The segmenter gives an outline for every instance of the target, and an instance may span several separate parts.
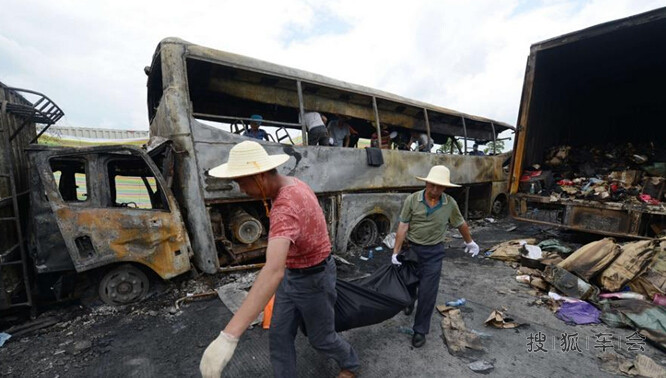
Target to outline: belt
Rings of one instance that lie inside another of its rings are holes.
[[[319,263],[315,265],[309,267],[303,268],[287,268],[290,273],[305,275],[309,275],[319,273],[324,271],[327,263],[333,257],[330,255]]]

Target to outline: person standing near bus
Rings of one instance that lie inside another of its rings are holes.
[[[312,146],[316,145],[327,146],[329,145],[329,138],[327,129],[325,125],[324,117],[320,113],[316,112],[308,112],[304,114],[304,122],[306,126],[308,133],[308,145]]]
[[[275,377],[297,377],[295,342],[298,325],[303,321],[311,345],[318,351],[336,361],[341,369],[339,377],[354,377],[360,362],[354,349],[335,332],[336,266],[332,256],[326,221],[316,196],[309,186],[296,178],[278,174],[276,168],[288,160],[290,155],[268,155],[258,142],[244,141],[230,149],[228,162],[210,170],[209,175],[216,177],[233,179],[248,196],[263,200],[270,222],[266,261],[244,302],[221,333],[205,350],[200,365],[202,377],[219,377],[223,369],[232,357],[240,337],[275,293],[275,298],[269,336],[270,355]],[[266,202],[269,198],[273,204],[269,212]]]
[[[395,244],[392,257],[392,264],[401,265],[397,258],[402,248],[403,242],[407,239],[411,248],[419,258],[417,274],[419,278],[418,301],[413,328],[414,334],[412,340],[412,345],[417,348],[424,346],[426,339],[425,335],[429,333],[431,319],[435,305],[442,268],[442,261],[445,251],[443,242],[449,224],[459,230],[465,242],[465,251],[474,256],[478,254],[479,248],[472,238],[468,226],[463,217],[455,200],[444,192],[447,187],[457,187],[461,186],[450,182],[450,172],[448,168],[442,165],[432,166],[427,178],[415,177],[426,183],[425,189],[411,194],[406,199],[401,210]]]
[[[252,121],[250,121],[250,129],[245,131],[243,135],[251,138],[268,141],[268,134],[263,130],[259,128],[263,119],[261,115],[254,114],[250,117]]]

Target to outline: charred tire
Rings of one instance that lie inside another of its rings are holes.
[[[138,301],[145,297],[149,288],[149,279],[143,271],[136,267],[130,264],[123,264],[112,269],[106,272],[99,284],[99,295],[103,302],[113,306],[130,304]]]
[[[500,195],[500,196],[496,197],[492,205],[491,211],[492,215],[497,216],[504,216],[507,208],[506,204],[507,205],[506,199],[505,197]]]
[[[357,224],[352,231],[351,236],[351,242],[358,246],[365,248],[373,245],[376,241],[379,235],[379,230],[377,224],[373,218],[366,217]]]

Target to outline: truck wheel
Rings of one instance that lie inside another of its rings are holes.
[[[110,270],[106,273],[100,282],[99,287],[99,295],[103,302],[112,306],[123,305],[139,301],[147,294],[149,287],[149,280],[145,273],[133,265],[128,264],[124,264]]]

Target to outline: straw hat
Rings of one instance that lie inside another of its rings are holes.
[[[269,155],[259,143],[252,141],[243,141],[235,146],[230,150],[228,162],[218,166],[209,170],[209,175],[220,178],[235,178],[253,175],[268,171],[281,165],[287,161],[290,156],[285,154]]]
[[[454,184],[450,182],[450,172],[448,168],[442,165],[436,165],[431,168],[428,176],[424,178],[420,177],[416,177],[416,179],[427,182],[437,185],[448,187],[460,187],[460,185]]]

